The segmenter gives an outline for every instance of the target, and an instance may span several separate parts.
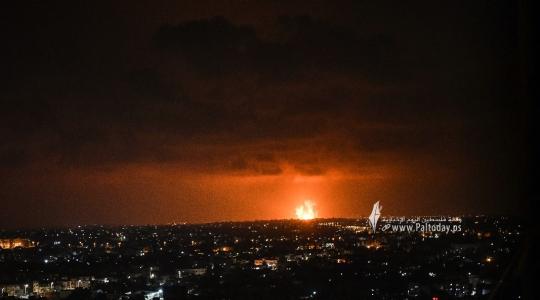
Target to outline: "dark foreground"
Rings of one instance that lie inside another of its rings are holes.
[[[478,216],[452,220],[456,232],[419,231],[389,226],[403,224],[399,219],[380,219],[376,234],[372,232],[366,219],[320,219],[309,221],[286,220],[188,225],[105,227],[99,226],[17,231],[0,231],[0,286],[3,298],[92,299],[374,299],[519,299],[522,283],[518,275],[523,259],[524,228],[516,220],[503,217],[488,217]]]

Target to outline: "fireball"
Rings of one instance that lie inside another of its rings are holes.
[[[303,205],[300,206],[296,208],[296,215],[298,219],[303,220],[310,220],[316,218],[316,213],[315,208],[314,210],[315,205],[314,203],[308,200],[309,201],[304,201]]]

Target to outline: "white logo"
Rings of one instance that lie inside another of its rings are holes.
[[[379,205],[379,201],[377,201],[373,206],[372,212],[371,213],[369,217],[369,221],[374,233],[376,230],[376,228],[377,222],[380,216],[382,208],[383,207]]]

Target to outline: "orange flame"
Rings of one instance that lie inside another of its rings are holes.
[[[316,212],[314,208],[316,204],[311,201],[307,200],[308,201],[304,201],[303,205],[300,206],[296,208],[296,215],[298,219],[303,220],[310,220],[316,218]]]

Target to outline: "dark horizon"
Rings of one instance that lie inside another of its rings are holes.
[[[361,221],[365,219],[367,225],[369,223],[368,216],[360,216],[356,217],[319,217],[308,220],[301,220],[297,218],[265,219],[226,220],[220,220],[205,222],[186,222],[154,223],[140,224],[142,223],[128,224],[101,223],[48,225],[40,226],[23,226],[11,227],[7,226],[0,229],[0,233],[12,233],[22,231],[59,230],[81,227],[82,228],[90,228],[94,227],[98,228],[149,227],[191,226],[198,226],[222,224],[242,224],[271,222],[293,222],[310,226],[322,221],[332,220],[337,221]],[[516,221],[520,221],[524,224],[528,225],[526,216],[522,215],[496,214],[466,214],[464,215],[400,215],[382,216],[380,220],[403,217],[409,220],[413,217],[458,217],[467,219],[479,217],[496,218],[504,217]]]

